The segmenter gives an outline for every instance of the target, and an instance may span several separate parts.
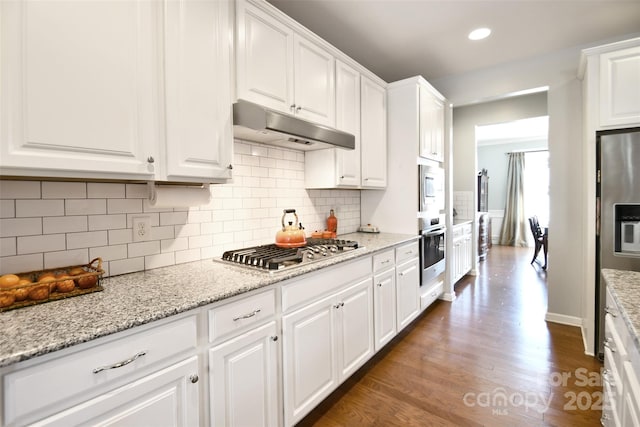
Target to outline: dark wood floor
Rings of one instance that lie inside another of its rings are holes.
[[[544,322],[547,294],[545,270],[529,264],[531,249],[493,246],[486,262],[480,264],[478,276],[465,276],[456,286],[457,299],[452,303],[438,301],[300,423],[304,426],[600,426],[602,389],[600,382],[601,363],[584,353],[579,328]]]

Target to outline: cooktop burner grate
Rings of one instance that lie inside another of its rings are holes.
[[[240,249],[227,251],[222,256],[222,260],[242,265],[254,267],[265,270],[273,271],[300,264],[319,260],[338,255],[342,252],[358,248],[358,243],[354,241],[335,239],[329,239],[309,238],[305,246],[298,248],[281,248],[274,244],[263,245]]]

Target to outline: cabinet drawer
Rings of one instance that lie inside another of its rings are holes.
[[[251,326],[272,318],[275,313],[275,292],[274,289],[244,298],[228,304],[210,309],[208,314],[209,322],[209,339],[211,343],[222,337],[233,332],[239,332]]]
[[[394,266],[394,251],[395,250],[391,249],[375,255],[373,257],[373,267],[374,273]]]
[[[422,293],[421,296],[420,306],[422,311],[430,305],[436,300],[438,299],[443,292],[443,281],[438,281],[430,287],[427,291]]]
[[[5,375],[4,380],[5,424],[13,423],[22,424],[21,419],[43,410],[42,416],[50,415],[45,411],[58,411],[91,397],[99,391],[104,392],[108,386],[131,380],[143,373],[147,368],[171,357],[196,349],[197,343],[197,324],[195,315],[167,323],[136,333],[119,338],[107,340],[74,353],[64,355]]]
[[[454,239],[457,238],[461,237],[463,233],[463,227],[461,226],[454,226],[452,230],[452,236]]]
[[[396,264],[399,264],[406,260],[414,258],[419,256],[419,246],[417,241],[396,248],[395,251],[396,260]]]

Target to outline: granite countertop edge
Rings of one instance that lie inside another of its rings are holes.
[[[294,278],[333,265],[349,261],[382,250],[419,239],[417,235],[410,235],[386,233],[361,233],[357,232],[338,236],[342,239],[359,241],[359,248],[349,252],[337,259],[331,258],[280,272],[254,271],[210,259],[180,264],[106,278],[102,280],[103,291],[46,303],[0,313],[0,320],[3,332],[0,336],[0,368],[139,326]]]
[[[616,303],[621,309],[621,315],[635,344],[636,351],[640,352],[640,337],[638,333],[640,330],[640,272],[610,269],[602,269],[602,275]]]

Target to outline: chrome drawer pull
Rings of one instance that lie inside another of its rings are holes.
[[[617,317],[617,314],[614,313],[609,306],[606,306],[604,310],[606,314],[610,314],[613,318]]]
[[[386,259],[388,260],[381,261],[381,264],[386,264],[390,262],[392,260]]]
[[[145,355],[147,351],[141,351],[136,354],[132,357],[128,359],[114,364],[109,366],[104,366],[93,369],[92,373],[96,374],[100,372],[105,370],[116,369],[122,367],[131,363],[140,357]]]
[[[611,340],[612,339],[608,338],[604,340],[603,345],[608,348],[609,348],[612,353],[615,353],[616,351],[615,347],[611,346]]]
[[[244,315],[243,315],[233,318],[233,321],[238,321],[238,320],[250,318],[255,316],[262,311],[260,310],[262,309],[257,309],[252,312]]]

